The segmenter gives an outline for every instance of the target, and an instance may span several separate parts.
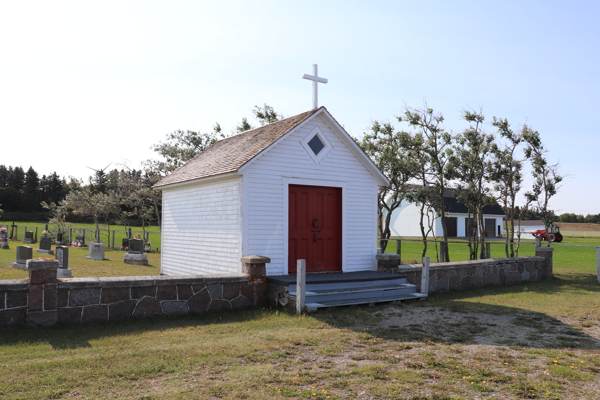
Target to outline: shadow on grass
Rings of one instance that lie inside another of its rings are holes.
[[[157,338],[160,331],[182,328],[205,326],[257,320],[274,311],[255,308],[257,309],[235,310],[218,313],[210,313],[176,317],[163,317],[143,319],[139,318],[129,320],[100,323],[91,323],[79,325],[60,325],[50,328],[19,328],[0,330],[0,344],[5,345],[27,345],[49,343],[53,349],[73,349],[85,347],[91,347],[91,342],[100,338],[152,333],[157,332]]]

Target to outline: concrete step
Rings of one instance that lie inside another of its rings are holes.
[[[353,287],[349,288],[325,289],[319,290],[306,290],[305,295],[305,303],[328,301],[341,301],[355,299],[359,299],[381,297],[416,293],[416,286],[409,284],[402,284],[400,285],[382,285],[378,286],[357,288]],[[296,297],[295,286],[292,292],[290,289],[290,297]]]
[[[383,296],[370,298],[354,299],[335,301],[327,301],[306,303],[306,308],[308,312],[312,312],[316,311],[320,308],[336,307],[343,306],[365,304],[371,304],[385,302],[420,299],[424,301],[427,297],[427,294],[415,293],[407,294],[391,296]]]
[[[407,283],[405,278],[401,277],[396,279],[375,280],[361,281],[333,282],[313,283],[306,282],[306,289],[311,291],[316,290],[330,290],[352,288],[356,288],[375,287],[387,285],[399,285]],[[295,291],[296,285],[294,283],[289,285],[289,289]]]

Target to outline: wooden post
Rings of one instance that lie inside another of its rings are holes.
[[[420,292],[423,294],[428,294],[429,284],[430,257],[424,257],[423,260],[423,264],[421,282],[421,287]]]
[[[37,242],[38,240],[38,228],[36,225],[35,230],[35,237],[34,241]]]
[[[597,279],[597,283],[600,284],[600,247],[596,247],[596,269]]]
[[[296,293],[296,313],[301,315],[304,311],[305,307],[305,293],[306,271],[306,260],[300,259],[297,260]]]
[[[112,248],[115,249],[115,242],[116,232],[114,229],[112,232]]]
[[[487,243],[485,244],[486,246],[486,258],[491,258],[491,243]]]
[[[541,247],[541,239],[540,237],[536,237],[535,239],[536,245],[536,249],[540,247]]]
[[[401,240],[396,240],[396,255],[397,253],[400,257],[399,265],[400,264],[402,264],[401,249]]]
[[[72,240],[72,228],[69,228],[68,232],[68,236],[69,240],[68,245],[70,246],[73,241]]]

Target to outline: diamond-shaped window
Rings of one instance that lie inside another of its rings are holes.
[[[325,147],[325,145],[321,139],[320,139],[318,134],[317,134],[307,143],[310,148],[314,153],[316,155],[318,155],[321,150]]]

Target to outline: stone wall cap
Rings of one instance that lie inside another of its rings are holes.
[[[206,275],[204,276],[206,284],[213,283],[219,283],[224,282],[222,283],[235,282],[246,282],[250,280],[250,276],[246,274],[220,274],[218,275]]]
[[[28,280],[26,279],[10,279],[8,280],[0,280],[0,291],[26,290],[28,289]]]
[[[376,259],[379,260],[400,260],[400,256],[399,254],[391,253],[381,253],[376,255]]]
[[[242,262],[246,264],[263,264],[270,263],[271,261],[270,257],[253,255],[251,256],[246,256],[241,258],[241,262]]]
[[[536,253],[537,251],[544,252],[553,252],[554,250],[554,248],[550,247],[537,247],[536,249]]]
[[[26,265],[28,270],[32,271],[41,270],[56,270],[59,268],[59,264],[58,260],[49,258],[37,258],[33,259],[26,260]]]
[[[70,289],[87,288],[100,287],[100,283],[99,278],[69,278],[67,279],[59,279],[58,284],[58,289]]]

